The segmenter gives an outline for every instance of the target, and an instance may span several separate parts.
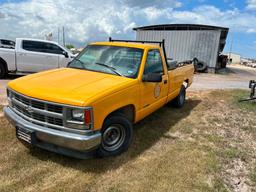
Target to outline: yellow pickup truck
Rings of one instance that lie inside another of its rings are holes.
[[[7,93],[9,104],[4,110],[5,116],[15,127],[17,139],[47,150],[78,158],[86,158],[93,155],[104,156],[117,155],[128,149],[133,137],[133,125],[167,103],[171,103],[177,107],[183,107],[185,100],[186,90],[192,83],[194,71],[193,63],[180,63],[172,65],[166,61],[164,42],[151,41],[145,42],[112,40],[111,38],[109,42],[99,42],[90,44],[65,68],[46,71],[22,77],[12,81],[8,84]]]

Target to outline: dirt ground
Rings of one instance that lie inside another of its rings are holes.
[[[212,191],[256,192],[256,124],[254,120],[256,113],[256,103],[245,103],[239,104],[237,100],[249,96],[248,81],[256,78],[256,69],[234,65],[218,74],[195,74],[193,86],[189,89],[187,103],[183,109],[176,109],[165,106],[135,126],[135,136],[133,144],[127,152],[119,156],[104,159],[76,160],[35,148],[28,149],[15,139],[15,132],[13,128],[2,115],[2,107],[7,104],[6,99],[6,84],[12,79],[17,78],[12,76],[5,80],[0,80],[0,191],[106,191]],[[211,90],[213,89],[235,89],[233,90]]]
[[[232,66],[228,66],[226,70],[221,70],[219,74],[215,74],[199,73],[194,76],[194,81],[190,89],[191,90],[199,90],[220,89],[248,89],[249,81],[252,80],[256,80],[256,68],[252,68],[244,66],[238,65],[230,65]]]
[[[219,91],[189,91],[185,105],[181,110],[166,106],[157,111],[139,123],[134,126],[134,140],[128,151],[116,157],[97,159],[79,160],[66,157],[35,148],[27,148],[15,138],[15,130],[4,117],[0,117],[0,192],[20,191],[22,192],[45,191],[111,192],[146,191],[152,192],[159,191],[185,192],[189,191],[216,192],[256,192],[256,123],[253,119],[256,115],[256,103],[238,103],[237,100],[248,95],[248,91],[234,90],[221,90]]]
[[[0,104],[2,105],[6,105],[7,104],[6,97],[6,87],[7,83],[11,80],[8,79],[6,80],[0,80]]]

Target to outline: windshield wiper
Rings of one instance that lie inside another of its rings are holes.
[[[106,67],[107,68],[114,72],[116,74],[120,76],[123,76],[121,73],[116,70],[117,69],[106,64],[96,62],[95,64]]]
[[[83,69],[86,69],[85,65],[86,65],[84,62],[79,59],[78,60],[76,57],[72,59],[75,60],[81,63],[83,67]]]

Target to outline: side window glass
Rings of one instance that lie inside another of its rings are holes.
[[[25,40],[23,41],[23,45],[22,45],[24,50],[38,52],[44,52],[43,44],[40,42]]]
[[[146,62],[144,71],[144,75],[146,75],[152,73],[158,73],[163,74],[163,68],[161,56],[159,50],[150,50],[148,53]]]
[[[63,51],[61,48],[54,44],[48,43],[44,43],[45,51],[45,52],[55,54],[61,54]]]
[[[29,51],[39,52],[48,53],[56,54],[60,54],[64,51],[61,48],[54,44],[41,42],[26,40],[24,40],[23,43],[23,49]]]

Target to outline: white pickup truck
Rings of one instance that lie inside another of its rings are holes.
[[[74,58],[74,55],[62,46],[55,42],[42,40],[32,39],[16,38],[15,49],[5,48],[0,48],[0,78],[4,78],[8,74],[26,75],[27,74],[46,70],[63,67],[66,67],[69,62]]]

